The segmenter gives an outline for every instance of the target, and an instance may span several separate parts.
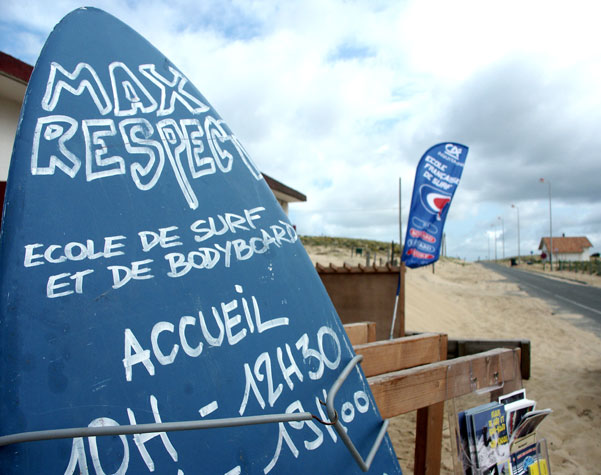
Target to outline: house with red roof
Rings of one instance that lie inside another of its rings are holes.
[[[589,251],[593,246],[587,237],[582,236],[578,237],[566,237],[564,235],[560,237],[553,237],[552,240],[548,237],[542,237],[538,249],[547,255],[547,260],[550,253],[552,242],[553,254],[553,261],[572,261],[586,261],[590,260]]]

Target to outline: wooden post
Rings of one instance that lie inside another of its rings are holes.
[[[422,408],[418,409],[417,414],[414,465],[414,475],[435,475],[440,473],[442,442],[444,410],[444,401]],[[445,338],[441,338],[439,347],[440,355],[440,360],[446,359],[447,351],[447,339],[445,334]]]
[[[415,449],[414,470],[415,475],[437,475],[440,473],[441,459],[442,439],[444,412],[444,402],[440,402],[424,408],[418,409],[417,412]]]

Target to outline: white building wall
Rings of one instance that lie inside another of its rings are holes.
[[[587,252],[584,252],[580,254],[575,253],[569,254],[560,254],[556,257],[560,260],[563,261],[577,262],[575,261],[587,261],[589,260],[589,256]]]
[[[0,95],[0,181],[7,181],[8,170],[14,142],[15,135],[21,107],[21,104]]]
[[[581,253],[553,253],[553,261],[558,261],[558,260],[567,262],[588,261],[590,260],[590,248]],[[541,250],[547,254],[546,261],[549,261],[549,252],[545,243],[544,242]]]
[[[289,210],[288,203],[287,201],[279,199],[277,199],[277,200],[281,206],[286,215],[288,215]]]

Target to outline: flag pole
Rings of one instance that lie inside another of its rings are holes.
[[[396,320],[399,299],[401,283],[402,263],[401,259],[403,254],[403,247],[402,224],[402,179],[403,178],[399,177],[399,242],[400,250],[399,257],[399,271],[397,287],[394,306],[393,311],[392,319],[392,323],[390,331],[390,339],[394,339],[394,328]]]

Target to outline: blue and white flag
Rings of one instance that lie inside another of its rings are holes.
[[[468,147],[455,143],[446,142],[430,147],[422,157],[417,168],[402,258],[406,266],[413,268],[430,264],[438,260],[444,225],[451,202],[461,177],[468,151]]]

